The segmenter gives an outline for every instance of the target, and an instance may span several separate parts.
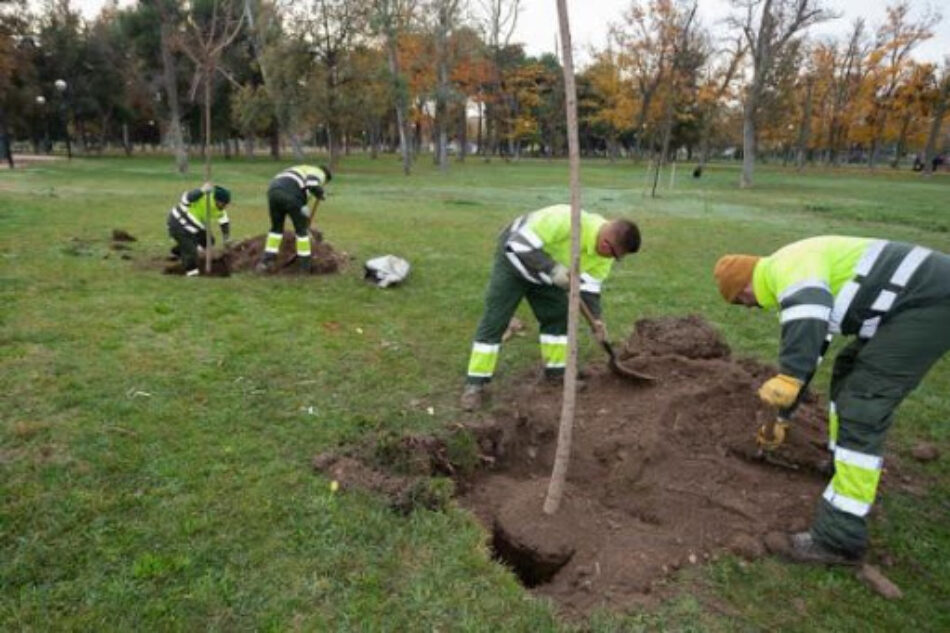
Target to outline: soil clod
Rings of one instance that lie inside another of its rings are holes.
[[[865,562],[857,571],[857,576],[866,586],[879,595],[890,600],[894,600],[902,598],[903,594],[900,588],[883,574],[878,568]]]
[[[115,242],[136,242],[138,239],[126,231],[121,229],[112,229],[112,240]]]
[[[933,443],[927,442],[919,442],[911,449],[911,454],[914,459],[921,462],[929,462],[938,459],[940,455],[938,448]]]

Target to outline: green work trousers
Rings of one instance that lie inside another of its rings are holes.
[[[540,325],[540,346],[546,374],[553,376],[563,375],[567,348],[567,320],[568,298],[564,290],[554,286],[533,284],[522,277],[505,257],[503,244],[501,242],[496,252],[486,295],[484,312],[477,328],[468,367],[467,382],[472,383],[484,383],[490,381],[493,376],[503,335],[522,298],[527,298],[532,310]]]
[[[193,274],[197,274],[198,268],[198,249],[199,245],[204,245],[205,235],[203,231],[196,234],[189,233],[178,221],[169,221],[168,226],[169,235],[174,239],[178,246],[181,261],[186,273],[194,271]]]
[[[271,260],[276,257],[283,237],[283,228],[287,217],[291,218],[296,236],[296,253],[299,258],[308,258],[312,255],[309,234],[309,220],[301,208],[307,199],[297,191],[289,190],[284,187],[277,186],[269,189],[268,194],[269,213],[271,222],[271,226],[265,242],[264,260]]]
[[[874,501],[883,461],[883,444],[896,407],[919,383],[928,371],[950,348],[950,299],[932,305],[906,309],[887,319],[870,340],[854,339],[836,358],[832,372],[829,423],[829,447],[834,450],[835,474],[821,498],[811,530],[816,540],[834,550],[852,557],[861,556],[867,547],[867,515]]]

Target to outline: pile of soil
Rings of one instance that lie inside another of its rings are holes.
[[[644,385],[625,381],[600,366],[589,368],[586,385],[578,394],[572,453],[565,496],[558,514],[543,515],[542,506],[555,453],[561,404],[561,388],[531,380],[495,397],[496,409],[465,425],[477,456],[475,466],[460,469],[448,442],[414,442],[406,448],[427,447],[431,474],[448,474],[457,482],[457,501],[476,515],[490,533],[495,554],[512,567],[526,586],[557,601],[567,615],[584,615],[599,607],[625,610],[661,595],[667,577],[678,569],[731,553],[750,559],[765,555],[764,538],[769,532],[805,530],[827,479],[828,459],[823,410],[814,398],[807,398],[794,416],[790,438],[770,463],[756,459],[755,430],[774,413],[760,403],[755,389],[776,370],[750,360],[734,359],[720,335],[700,317],[641,320],[623,350],[626,364],[654,375],[657,382]],[[333,468],[326,459],[314,466],[347,484],[347,468]],[[361,479],[367,481],[366,471],[386,466],[377,448],[371,460],[363,459]],[[368,486],[392,497],[386,486]]]
[[[212,276],[228,276],[233,273],[252,272],[263,256],[266,238],[266,233],[239,242],[223,253],[215,253],[212,262]],[[332,246],[324,241],[321,231],[310,230],[311,248],[311,274],[329,274],[338,272],[348,258],[346,254],[335,251]],[[270,274],[295,275],[302,274],[297,263],[296,246],[296,235],[289,231],[284,233],[276,259],[271,268]],[[164,274],[184,275],[185,269],[179,260],[164,267]],[[203,261],[199,273],[205,275]]]

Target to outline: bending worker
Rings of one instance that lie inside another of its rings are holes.
[[[950,348],[950,255],[905,243],[854,237],[824,236],[797,241],[764,258],[748,255],[727,255],[718,261],[713,272],[722,295],[730,303],[778,310],[781,324],[780,373],[763,384],[758,393],[764,402],[781,410],[796,405],[801,391],[815,371],[832,333],[855,336],[836,358],[831,378],[829,417],[829,448],[834,454],[834,475],[821,497],[810,531],[791,535],[785,555],[799,562],[853,563],[865,553],[868,538],[867,517],[874,501],[882,467],[883,443],[896,407],[919,383],[925,374]],[[771,438],[761,428],[757,438],[763,449],[772,450],[784,442],[788,423],[779,421]]]
[[[176,241],[176,247],[171,251],[180,257],[187,276],[195,276],[199,275],[198,260],[198,248],[207,245],[206,227],[210,220],[217,220],[225,244],[230,244],[230,224],[226,209],[231,200],[231,194],[226,188],[205,183],[202,187],[183,193],[178,204],[170,210],[167,220],[168,234]],[[212,235],[211,244],[215,243]]]
[[[517,218],[500,236],[485,300],[484,313],[478,325],[471,353],[466,384],[461,400],[463,409],[472,410],[483,404],[485,387],[493,376],[503,335],[522,298],[526,297],[540,325],[540,346],[546,377],[555,380],[562,379],[566,360],[567,326],[571,223],[569,205],[554,205]],[[581,296],[595,318],[596,336],[606,340],[606,329],[602,320],[599,298],[602,284],[608,276],[614,261],[640,249],[640,234],[636,224],[627,220],[617,219],[609,221],[599,215],[582,211],[580,245]]]
[[[319,201],[324,199],[324,185],[333,178],[328,167],[318,167],[306,165],[299,165],[285,170],[272,179],[267,193],[271,226],[265,242],[265,249],[262,259],[257,266],[260,272],[268,272],[276,258],[283,236],[283,229],[286,217],[290,216],[296,236],[296,253],[299,267],[302,272],[309,273],[311,269],[311,247],[309,231],[312,215]]]

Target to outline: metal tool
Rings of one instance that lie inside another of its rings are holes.
[[[604,349],[609,357],[608,366],[614,374],[639,382],[652,382],[656,380],[655,377],[621,365],[611,344],[605,339],[602,340],[598,339],[598,341]],[[588,323],[592,331],[596,334],[595,319],[586,303],[581,299],[579,303],[581,311]]]

